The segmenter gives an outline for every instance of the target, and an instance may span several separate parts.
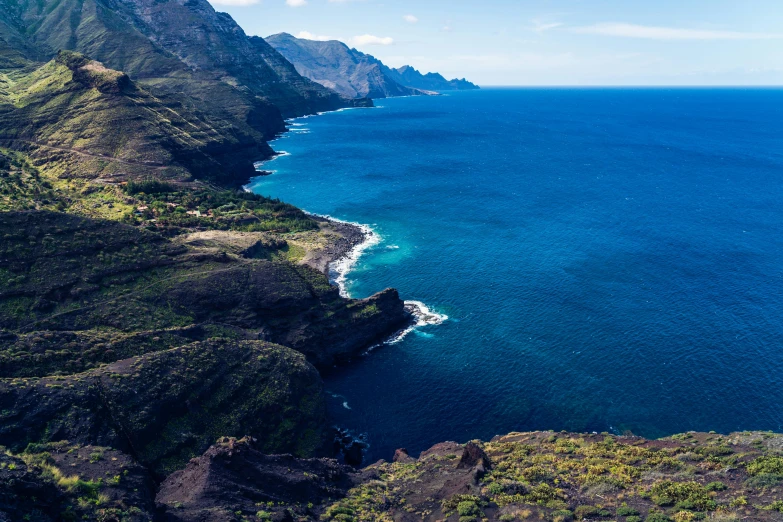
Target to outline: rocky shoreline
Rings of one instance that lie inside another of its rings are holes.
[[[305,263],[328,276],[330,275],[330,266],[334,263],[349,257],[355,249],[367,241],[368,233],[366,229],[356,224],[334,219],[330,217],[309,214],[312,219],[320,224],[322,232],[333,235],[329,242],[325,244],[323,248],[314,250],[306,260]]]

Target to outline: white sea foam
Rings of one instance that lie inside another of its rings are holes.
[[[420,301],[404,301],[405,309],[414,316],[415,322],[411,325],[397,333],[385,341],[370,347],[367,351],[366,354],[381,346],[394,344],[398,343],[413,332],[418,332],[419,328],[427,326],[434,326],[442,324],[450,319],[447,315],[436,312]],[[423,337],[429,338],[432,334],[423,333]]]
[[[336,219],[330,216],[308,213],[308,214],[341,223],[359,227],[364,235],[365,240],[356,246],[344,257],[334,261],[329,265],[330,279],[339,286],[341,296],[347,298],[351,297],[347,287],[349,281],[348,276],[360,259],[368,250],[382,242],[382,238],[373,228],[368,225]],[[411,333],[422,327],[441,325],[450,318],[446,315],[436,312],[422,302],[412,300],[404,302],[405,309],[416,319],[411,325],[395,334],[385,341],[369,348],[366,354],[380,346],[398,343]],[[395,248],[399,246],[391,245]]]
[[[263,170],[262,168],[263,166],[280,158],[291,155],[291,153],[284,151],[277,151],[275,155],[265,160],[254,163],[255,170]]]
[[[349,406],[347,401],[344,401],[342,405],[345,409],[350,410],[351,410],[350,406]]]
[[[330,279],[339,287],[341,296],[347,298],[351,297],[347,287],[348,283],[347,275],[353,270],[361,256],[369,249],[381,243],[382,238],[371,226],[358,223],[345,221],[325,215],[311,214],[315,216],[327,219],[331,221],[358,227],[364,235],[364,241],[355,246],[347,255],[330,263],[329,267]]]

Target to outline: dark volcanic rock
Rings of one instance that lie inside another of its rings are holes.
[[[97,370],[73,376],[35,380],[0,381],[0,411],[4,412],[4,421],[0,428],[0,444],[22,450],[28,443],[63,440],[118,448],[136,455],[141,462],[162,473],[176,469],[190,458],[199,454],[220,436],[248,433],[259,439],[258,447],[268,452],[289,451],[309,456],[322,444],[325,413],[320,376],[302,355],[286,348],[256,341],[213,342],[191,345],[117,362]]]
[[[60,443],[31,445],[22,455],[0,454],[0,521],[63,522],[78,520],[101,522],[151,522],[155,516],[154,492],[155,486],[146,470],[126,454],[104,447],[75,445],[64,442]]]
[[[473,442],[469,442],[465,446],[458,465],[459,470],[460,469],[481,467],[484,471],[490,469],[491,465],[489,458],[483,450]]]
[[[7,277],[0,281],[0,305],[15,312],[0,314],[0,327],[24,337],[0,340],[0,376],[41,376],[57,372],[69,374],[150,351],[157,351],[212,337],[263,339],[288,346],[306,354],[310,361],[324,368],[352,357],[395,332],[411,319],[395,290],[388,290],[365,300],[343,300],[324,275],[311,268],[284,262],[196,252],[170,242],[159,235],[121,224],[46,212],[0,213],[0,229],[9,231],[0,245],[0,268]]]
[[[401,448],[395,451],[393,458],[393,462],[410,463],[415,461],[415,459],[409,455],[407,449]]]
[[[23,521],[25,516],[30,517],[32,513],[37,513],[43,521],[57,520],[60,514],[64,509],[64,495],[51,483],[42,479],[41,475],[29,469],[25,463],[20,459],[0,453],[0,522]]]
[[[328,319],[316,319],[305,328],[296,330],[292,329],[281,336],[272,336],[273,341],[294,348],[306,354],[309,360],[318,367],[325,368],[338,363],[344,363],[357,356],[373,345],[384,341],[394,333],[410,324],[414,319],[405,309],[404,305],[396,289],[388,289],[364,300],[356,301],[351,305],[340,309]]]
[[[250,438],[241,439],[222,439],[202,456],[191,460],[185,469],[168,477],[161,486],[156,501],[166,509],[166,519],[173,521],[214,521],[235,520],[234,515],[254,516],[260,511],[265,511],[274,520],[293,520],[293,515],[316,515],[327,500],[341,498],[354,486],[371,475],[359,473],[330,459],[297,459],[289,455],[264,455],[256,450],[254,442]]]

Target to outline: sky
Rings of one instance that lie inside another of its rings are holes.
[[[312,39],[338,39],[393,66],[411,65],[423,72],[438,71],[448,78],[463,77],[483,85],[783,85],[783,0],[209,0],[218,11],[229,12],[248,34],[263,37],[281,32]]]

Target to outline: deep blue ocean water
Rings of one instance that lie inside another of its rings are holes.
[[[384,239],[361,258],[347,285],[353,297],[365,297],[392,285],[407,299],[418,300],[451,317],[444,325],[426,327],[326,377],[334,423],[369,437],[369,460],[390,457],[397,446],[417,453],[440,441],[482,439],[507,432],[542,429],[625,432],[654,437],[691,430],[783,429],[783,89],[489,89],[443,96],[379,100],[379,108],[338,112],[296,121],[292,131],[273,145],[291,154],[264,165],[276,174],[254,181],[253,191],[288,201],[309,211],[371,225]]]

